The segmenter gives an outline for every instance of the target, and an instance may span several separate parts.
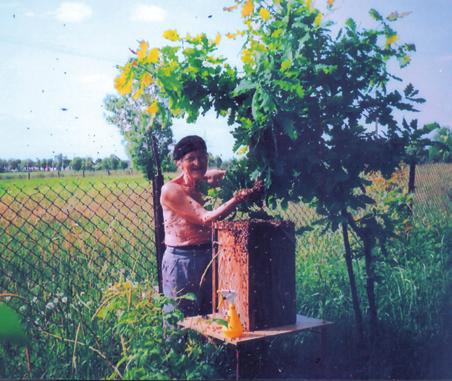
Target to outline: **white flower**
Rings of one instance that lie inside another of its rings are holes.
[[[26,309],[27,308],[26,305],[22,305],[19,309],[20,312],[24,312]]]
[[[49,302],[48,304],[47,302],[46,309],[52,310],[50,309],[52,309],[56,306],[51,302]]]
[[[62,302],[63,303],[67,303],[68,299],[65,295],[64,298],[63,296],[61,300]]]

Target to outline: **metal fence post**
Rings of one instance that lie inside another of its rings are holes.
[[[161,267],[163,254],[165,250],[164,237],[163,211],[160,202],[161,189],[163,185],[163,178],[160,159],[157,147],[156,137],[152,135],[151,137],[152,141],[151,145],[157,171],[157,175],[153,177],[152,182],[153,203],[155,234],[156,253],[158,281],[159,292],[163,294],[162,277],[162,271]]]

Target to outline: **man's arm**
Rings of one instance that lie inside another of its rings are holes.
[[[219,169],[213,168],[207,170],[204,177],[208,184],[214,187],[215,187],[219,186],[220,182],[224,177],[226,172],[227,171]]]
[[[221,217],[226,215],[233,211],[236,205],[242,200],[240,196],[233,196],[231,199],[212,211],[208,211],[199,203],[185,193],[178,184],[173,183],[169,183],[162,186],[161,200],[162,204],[190,222],[199,225],[207,225]]]

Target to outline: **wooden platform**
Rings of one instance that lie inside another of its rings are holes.
[[[205,317],[200,316],[188,317],[178,323],[180,327],[191,329],[207,337],[213,338],[236,346],[240,345],[241,343],[265,339],[277,336],[291,334],[305,330],[309,330],[318,328],[323,331],[323,328],[334,323],[327,321],[313,318],[301,315],[297,315],[297,319],[295,324],[261,330],[246,332],[239,338],[235,339],[232,339],[225,337],[222,330],[223,326],[213,321],[216,318],[223,318],[220,316],[209,315]]]

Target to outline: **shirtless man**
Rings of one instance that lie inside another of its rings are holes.
[[[211,226],[212,222],[231,213],[239,203],[252,197],[258,190],[243,189],[235,193],[233,197],[216,209],[209,211],[203,207],[204,202],[199,186],[206,181],[213,186],[217,186],[225,174],[225,171],[216,169],[207,170],[208,156],[205,141],[198,136],[187,136],[179,141],[176,145],[173,153],[173,157],[182,173],[174,179],[163,185],[160,199],[163,211],[166,249],[163,257],[162,264],[163,291],[166,296],[173,298],[190,292],[196,295],[196,301],[178,299],[178,306],[185,316],[191,316],[211,313],[212,284],[210,268],[201,285],[200,280],[211,259]]]

